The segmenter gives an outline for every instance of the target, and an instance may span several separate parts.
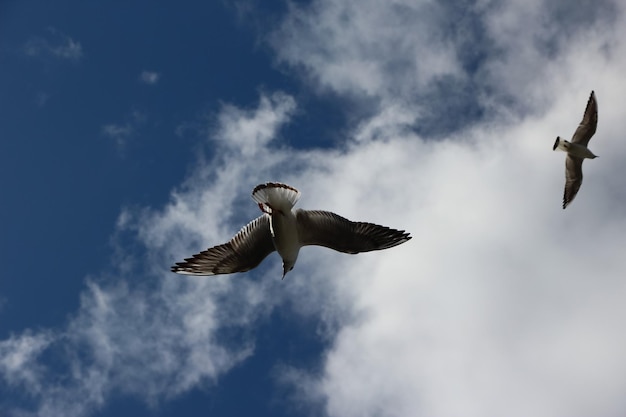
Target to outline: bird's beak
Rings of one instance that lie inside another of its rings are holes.
[[[287,266],[283,265],[283,272],[282,279],[283,281],[286,275],[288,271],[289,272],[290,269]]]

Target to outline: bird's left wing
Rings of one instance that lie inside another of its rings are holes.
[[[325,211],[296,209],[297,224],[300,240],[303,245],[317,245],[327,247],[341,252],[355,254],[357,253],[390,248],[403,243],[411,239],[408,233],[402,230],[398,230],[370,223],[351,221],[332,212]]]
[[[563,199],[563,209],[565,209],[570,202],[574,199],[580,188],[583,180],[582,165],[583,159],[569,155],[566,156],[566,181]]]
[[[588,101],[584,115],[582,120],[574,134],[571,141],[573,143],[578,143],[586,146],[591,138],[596,132],[598,117],[598,109],[594,91],[592,91]]]
[[[275,250],[270,231],[270,222],[268,214],[263,214],[244,227],[227,243],[210,248],[174,265],[172,271],[180,274],[195,275],[209,275],[226,274],[238,272],[245,272],[258,266],[262,260]]]

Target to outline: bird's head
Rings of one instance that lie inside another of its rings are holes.
[[[283,263],[283,274],[282,279],[284,279],[287,273],[293,269],[295,264],[295,261],[292,261],[294,262],[284,260]]]

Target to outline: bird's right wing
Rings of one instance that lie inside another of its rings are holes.
[[[209,275],[226,274],[238,272],[244,272],[254,268],[260,264],[262,260],[275,250],[270,230],[270,219],[267,214],[263,214],[244,227],[227,243],[210,248],[178,263],[172,267],[172,271],[180,274],[195,275]]]
[[[583,159],[569,155],[566,156],[566,180],[563,199],[563,209],[565,209],[569,203],[573,200],[580,188],[583,180],[582,165]]]
[[[328,211],[308,210],[297,209],[296,213],[298,229],[300,240],[303,245],[317,245],[327,247],[341,252],[355,254],[357,253],[390,248],[410,240],[409,234],[402,230],[398,230],[370,223],[360,222],[354,222]]]
[[[571,141],[573,143],[578,143],[587,146],[589,141],[596,131],[598,118],[597,110],[597,103],[594,91],[592,91],[588,101],[584,115],[582,120],[574,134]]]

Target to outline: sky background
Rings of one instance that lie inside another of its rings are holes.
[[[607,0],[423,1],[419,0],[193,1],[183,5],[162,1],[127,2],[8,0],[0,2],[0,244],[0,416],[232,416],[616,417],[626,415],[626,240],[626,144],[623,132],[626,89],[626,20],[624,2]],[[170,273],[172,263],[225,241],[260,212],[249,196],[255,185],[269,181],[284,181],[303,192],[298,207],[331,210],[349,218],[409,230],[414,239],[390,250],[352,256],[307,246],[284,282],[279,257],[274,253],[252,272],[228,276],[188,277]],[[557,134],[569,140],[581,118],[591,90],[596,90],[600,124],[589,148],[600,158],[583,163],[584,182],[574,202],[562,211],[565,154],[551,151]]]

